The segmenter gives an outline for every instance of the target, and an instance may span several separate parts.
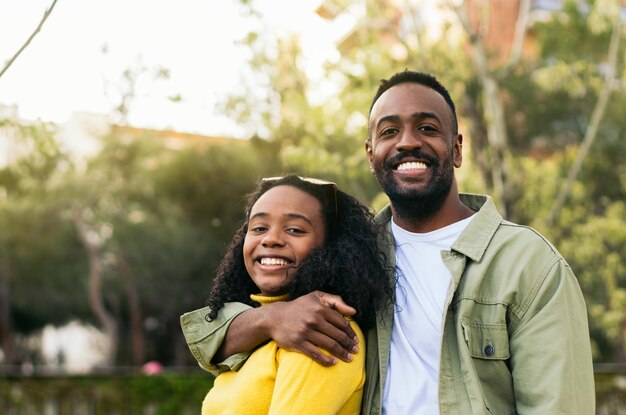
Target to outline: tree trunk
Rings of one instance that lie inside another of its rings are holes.
[[[8,256],[2,263],[2,277],[0,280],[0,342],[4,355],[4,362],[8,365],[16,364],[16,356],[14,352],[14,348],[12,332],[11,304],[11,281],[14,276],[14,272],[11,259]]]
[[[608,60],[605,70],[606,74],[603,87],[600,93],[593,111],[582,142],[579,148],[575,161],[569,170],[567,178],[560,190],[558,195],[545,222],[547,227],[551,227],[555,222],[572,191],[575,181],[579,174],[588,153],[597,135],[602,120],[607,109],[611,95],[617,82],[617,69],[619,54],[622,25],[621,13],[617,13],[613,22],[613,29],[609,45]]]
[[[178,333],[174,337],[173,343],[174,349],[174,365],[179,367],[187,365],[188,357],[190,354],[187,344],[180,330],[180,327],[178,321],[175,321],[171,330],[172,333]]]
[[[472,26],[467,9],[468,5],[463,2],[457,5],[450,3],[457,15],[461,24],[468,36],[471,46],[473,59],[482,89],[483,109],[483,117],[486,127],[488,148],[487,155],[491,170],[491,180],[493,188],[493,196],[500,204],[500,209],[504,217],[509,218],[513,215],[512,185],[510,181],[510,163],[507,156],[508,144],[508,133],[506,127],[505,113],[500,88],[494,71],[489,68],[489,58],[482,37]]]
[[[626,346],[624,341],[626,333],[626,310],[623,315],[624,319],[622,323],[621,331],[618,335],[618,338],[616,342],[615,355],[614,359],[616,362],[621,364],[626,363]]]
[[[131,328],[132,363],[136,366],[142,366],[145,362],[145,338],[143,326],[143,315],[133,273],[127,261],[120,255],[116,255],[116,264],[122,273],[125,283],[126,293],[128,298]]]
[[[101,244],[96,235],[97,235],[84,220],[81,211],[77,209],[73,212],[72,219],[77,229],[78,235],[88,255],[89,263],[88,290],[89,302],[90,306],[102,329],[109,339],[110,343],[106,356],[106,360],[107,364],[111,365],[115,364],[119,340],[118,324],[112,315],[108,312],[104,303],[102,291],[103,272],[104,270],[102,259]]]
[[[482,108],[479,104],[474,90],[468,85],[465,95],[462,101],[462,111],[469,124],[469,129],[471,138],[470,142],[470,146],[473,156],[473,160],[476,164],[481,177],[484,184],[487,189],[493,189],[493,184],[490,159],[488,151],[487,132],[487,128],[484,121]]]

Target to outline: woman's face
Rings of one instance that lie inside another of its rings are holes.
[[[247,271],[253,281],[263,295],[274,296],[283,294],[287,285],[302,262],[313,248],[323,247],[325,231],[321,203],[313,196],[293,186],[282,185],[270,189],[259,198],[251,209],[247,232],[245,236],[243,250],[244,260]]]

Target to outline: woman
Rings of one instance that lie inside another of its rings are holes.
[[[377,234],[370,212],[355,199],[336,188],[333,183],[293,176],[261,180],[257,189],[249,198],[245,223],[235,236],[219,267],[208,302],[211,311],[207,317],[214,319],[225,302],[242,302],[255,306],[293,299],[315,290],[337,293],[358,311],[351,323],[361,345],[365,342],[363,332],[374,325],[375,313],[389,301],[391,290],[386,271],[386,264],[378,249],[376,241]],[[220,374],[203,402],[202,414],[359,414],[365,376],[364,365],[364,346],[351,363],[340,362],[331,367],[323,367],[302,354],[281,349],[271,340],[254,351],[239,371]]]

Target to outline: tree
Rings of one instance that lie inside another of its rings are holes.
[[[458,179],[463,190],[492,193],[506,218],[532,225],[558,242],[566,258],[571,260],[588,302],[597,359],[622,359],[624,318],[620,287],[619,268],[603,262],[601,253],[617,249],[616,259],[626,260],[618,235],[582,238],[585,232],[616,227],[614,233],[622,235],[620,202],[626,197],[623,180],[626,146],[620,138],[626,126],[620,111],[624,104],[623,71],[619,45],[623,35],[620,16],[623,7],[618,1],[564,1],[560,10],[552,10],[537,19],[537,4],[527,0],[501,2],[485,0],[443,1],[439,3],[444,22],[435,38],[423,2],[391,2],[380,0],[362,0],[360,10],[365,10],[348,36],[338,46],[341,57],[326,67],[325,79],[335,80],[337,94],[315,104],[308,98],[310,89],[315,87],[299,65],[299,48],[296,40],[267,38],[270,31],[255,31],[247,37],[257,46],[249,69],[262,78],[271,107],[256,106],[236,96],[237,107],[244,120],[255,111],[256,133],[275,146],[283,166],[334,179],[346,190],[379,207],[385,198],[375,197],[377,188],[368,176],[362,144],[367,134],[367,110],[379,80],[407,67],[436,74],[456,99],[465,140],[471,148]],[[322,6],[325,14],[350,13],[350,4],[337,0],[326,0]],[[595,253],[598,263],[580,262],[579,248]],[[511,30],[505,33],[496,25],[501,22]],[[254,2],[245,2],[245,7],[254,9]],[[258,45],[263,42],[272,46],[269,50]]]
[[[59,293],[80,286],[79,274],[82,264],[77,259],[77,241],[62,218],[63,207],[54,193],[54,188],[63,170],[69,167],[69,161],[54,139],[54,127],[50,124],[40,122],[28,125],[22,125],[8,119],[2,121],[0,126],[8,137],[13,137],[17,148],[23,150],[15,153],[9,164],[0,170],[0,224],[2,231],[0,238],[0,296],[3,300],[0,327],[3,348],[8,362],[13,363],[19,360],[19,351],[14,349],[14,333],[30,333],[48,322],[57,323],[84,312],[84,304],[77,298],[64,299]],[[68,269],[61,265],[70,261],[74,266]],[[49,310],[56,310],[51,316]]]
[[[83,164],[75,165],[61,151],[54,138],[54,129],[52,124],[20,125],[6,121],[5,128],[11,128],[22,144],[21,156],[0,172],[0,227],[0,295],[3,299],[0,337],[7,362],[17,362],[25,352],[13,347],[14,333],[30,334],[48,324],[58,325],[76,319],[98,326],[110,339],[107,362],[140,365],[149,359],[182,364],[188,359],[182,335],[171,336],[179,331],[178,318],[184,312],[201,306],[209,289],[213,271],[228,242],[243,219],[244,194],[249,192],[256,178],[265,174],[264,160],[254,153],[246,140],[219,144],[197,141],[184,150],[170,150],[162,137],[149,132],[136,137],[131,128],[115,127],[102,141],[102,150]]]
[[[222,145],[198,142],[182,150],[168,149],[165,139],[149,132],[138,136],[129,133],[133,130],[117,126],[104,138],[102,150],[87,163],[85,171],[75,171],[66,181],[67,200],[73,200],[73,219],[90,262],[90,305],[99,327],[110,337],[109,364],[141,364],[150,359],[183,364],[188,357],[182,336],[171,336],[179,331],[179,315],[202,305],[209,290],[213,272],[227,243],[242,220],[244,196],[264,169],[262,162],[250,149],[249,143],[235,141]]]

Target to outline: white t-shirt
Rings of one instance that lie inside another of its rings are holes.
[[[392,223],[392,230],[395,241],[396,267],[397,284],[395,288],[396,300],[388,370],[383,396],[383,414],[390,415],[439,415],[438,394],[438,382],[445,298],[451,282],[451,274],[442,261],[441,251],[448,250],[471,221],[471,217],[440,229],[422,234],[409,232]]]

